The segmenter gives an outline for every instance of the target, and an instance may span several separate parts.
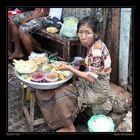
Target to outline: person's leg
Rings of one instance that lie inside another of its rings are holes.
[[[33,45],[32,40],[28,34],[27,36],[27,33],[21,28],[19,28],[19,35],[20,39],[24,46],[29,56],[33,50]]]
[[[12,45],[12,41],[10,28],[9,25],[10,27],[9,23],[9,19],[8,22],[8,57],[10,53],[11,54]]]
[[[11,17],[10,15],[9,20],[9,26],[10,30],[9,34],[11,31],[12,38],[15,44],[15,50],[13,54],[10,54],[9,52],[9,59],[20,58],[24,57],[23,56],[22,49],[21,51],[20,41],[19,37],[18,28],[22,21],[24,19],[29,16],[31,16],[33,12],[32,11],[29,11],[25,12],[21,14],[16,15]],[[9,39],[10,41],[10,38]]]
[[[75,126],[73,124],[69,125],[69,126],[58,129],[56,132],[76,132]]]
[[[9,19],[9,24],[10,26],[9,27],[11,32],[12,38],[15,44],[15,49],[13,53],[9,56],[9,59],[20,58],[24,57],[23,56],[23,55],[20,43],[18,31],[18,28],[14,21],[13,22],[12,18]]]
[[[32,40],[30,36],[32,34],[37,32],[37,31],[42,29],[46,27],[48,22],[50,22],[48,21],[50,20],[46,21],[46,18],[42,17],[38,18],[36,18],[28,22],[23,25],[22,24],[19,28],[19,35],[20,39],[22,42],[29,56],[33,50],[33,45]]]

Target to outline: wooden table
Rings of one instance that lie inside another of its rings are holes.
[[[68,38],[60,36],[58,33],[54,33],[53,35],[53,33],[49,33],[44,29],[39,31],[38,30],[37,34],[47,38],[48,39],[49,39],[57,43],[63,44],[62,45],[63,49],[63,53],[62,60],[68,62],[70,61],[71,56],[70,51],[71,47],[75,46],[75,45],[79,46],[80,51],[81,53],[81,50],[79,38]],[[42,50],[43,53],[45,51],[43,50]],[[39,48],[40,50],[41,51],[41,48]]]

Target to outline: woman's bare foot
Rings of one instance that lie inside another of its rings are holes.
[[[23,53],[19,53],[15,52],[14,53],[8,54],[8,59],[10,60],[23,58]]]
[[[73,124],[69,125],[68,127],[64,127],[57,130],[56,132],[76,132],[76,130]]]

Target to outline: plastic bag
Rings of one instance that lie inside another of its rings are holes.
[[[60,33],[58,33],[62,36],[63,36],[67,37],[72,38],[77,36],[77,32],[76,34],[77,30],[78,19],[72,16],[64,18],[64,24],[63,22],[62,26],[60,30]]]
[[[106,116],[102,114],[98,114],[100,115],[94,115],[89,119],[87,124],[88,126],[89,131],[92,132],[113,132],[114,130],[115,125],[111,117]]]
[[[48,57],[48,54],[46,53],[39,53],[31,52],[30,56],[27,58],[32,59],[37,59],[41,57]]]
[[[32,52],[28,58],[30,59],[28,60],[34,60],[38,66],[39,65],[44,64],[49,62],[48,55],[47,53],[38,53]]]

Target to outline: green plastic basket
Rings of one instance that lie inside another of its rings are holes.
[[[112,119],[112,118],[109,117],[101,114],[97,115],[95,115],[90,118],[87,123],[89,131],[92,132],[113,132],[114,130],[115,125]],[[110,127],[105,130],[105,129],[102,128],[104,128],[108,125],[106,124],[102,124],[103,126],[102,127],[97,125],[96,121],[97,122],[99,123],[99,117],[101,121],[101,118],[103,122],[103,120],[106,121],[111,124]],[[99,130],[100,127],[101,129]],[[98,127],[98,130],[97,128]]]

